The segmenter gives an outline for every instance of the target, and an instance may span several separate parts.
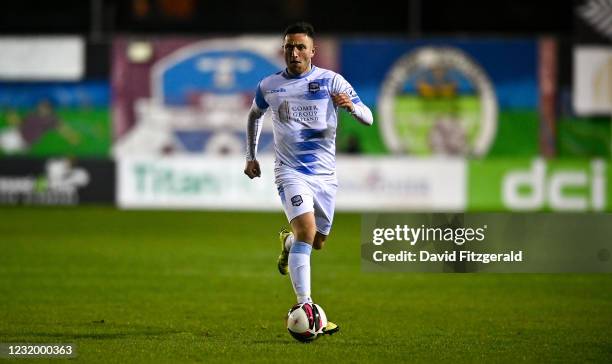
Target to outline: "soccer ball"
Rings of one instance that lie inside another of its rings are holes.
[[[327,324],[327,318],[325,312],[318,304],[310,303],[300,303],[292,307],[289,311],[287,319],[287,328],[292,337],[301,342],[310,342],[316,339],[318,335],[322,333]]]

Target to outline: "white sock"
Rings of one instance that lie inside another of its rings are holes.
[[[285,249],[286,251],[290,251],[291,249],[291,247],[295,239],[293,233],[291,233],[291,234],[287,236],[284,243]]]
[[[292,245],[289,255],[288,262],[290,275],[295,294],[296,294],[298,303],[312,302],[310,295],[310,255],[312,250],[312,246],[304,242],[295,240]]]

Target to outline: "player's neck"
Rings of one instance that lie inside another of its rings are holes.
[[[286,70],[287,74],[292,77],[301,77],[309,73],[312,69],[312,63],[310,63],[305,71],[299,74],[294,74],[288,67]]]

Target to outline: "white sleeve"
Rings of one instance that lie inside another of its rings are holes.
[[[357,103],[353,103],[354,110],[350,113],[354,118],[363,124],[368,125],[368,126],[373,124],[373,115],[371,111],[366,105],[361,102]]]
[[[343,78],[340,74],[336,74],[332,81],[332,88],[331,92],[334,94],[345,93],[350,97],[353,104],[354,110],[350,113],[355,119],[363,124],[368,125],[372,125],[374,120],[371,110],[362,102],[350,83]]]
[[[251,161],[256,159],[258,140],[261,132],[261,128],[263,123],[263,117],[265,113],[265,110],[260,110],[254,101],[248,113],[247,129],[246,142],[247,143],[246,150],[246,157],[247,161]]]

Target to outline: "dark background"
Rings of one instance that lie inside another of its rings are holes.
[[[305,19],[315,24],[320,33],[338,33],[418,35],[454,34],[461,33],[480,35],[484,33],[533,35],[543,33],[571,35],[573,27],[573,8],[576,2],[571,0],[551,1],[499,0],[493,1],[477,0],[461,1],[439,0],[376,0],[331,1],[327,0],[290,0],[280,1],[262,0],[258,1],[246,0],[214,1],[194,0],[71,0],[47,1],[20,0],[0,2],[0,32],[5,33],[80,33],[103,37],[113,32],[154,33],[270,33],[279,33],[288,22]]]
[[[86,78],[108,78],[110,73],[109,58],[112,37],[116,34],[131,34],[142,36],[189,34],[198,36],[237,35],[246,33],[279,34],[290,23],[297,20],[306,20],[314,24],[318,34],[420,37],[449,36],[506,36],[511,37],[547,35],[555,36],[560,44],[560,59],[570,59],[570,44],[579,40],[585,27],[574,17],[574,10],[583,0],[542,1],[508,0],[487,1],[483,0],[458,1],[442,0],[354,0],[350,1],[310,0],[261,1],[243,0],[216,1],[198,0],[71,0],[48,1],[23,0],[0,2],[0,34],[80,34],[87,38]],[[569,66],[562,61],[560,75],[570,75]],[[561,78],[561,84],[570,82]]]

